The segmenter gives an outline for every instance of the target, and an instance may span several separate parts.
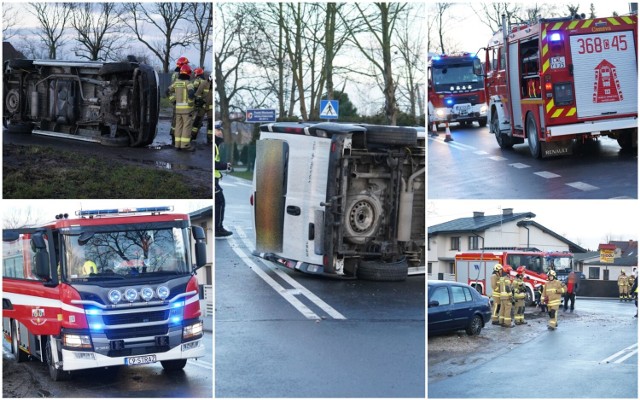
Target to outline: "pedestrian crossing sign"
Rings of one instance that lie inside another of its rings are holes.
[[[320,107],[321,112],[320,113],[320,119],[337,119],[339,115],[339,102],[336,100],[321,100]]]

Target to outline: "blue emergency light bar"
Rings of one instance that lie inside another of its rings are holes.
[[[94,216],[99,215],[122,214],[145,213],[161,212],[166,211],[173,211],[173,206],[159,206],[155,207],[142,207],[132,208],[110,209],[88,210],[80,210],[75,212],[76,216]]]
[[[552,33],[551,32],[549,40],[552,42],[556,42],[561,40],[562,38],[560,33],[556,32]]]

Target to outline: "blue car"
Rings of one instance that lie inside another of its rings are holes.
[[[491,320],[491,308],[489,298],[480,294],[477,290],[468,285],[463,283],[444,281],[428,281],[428,335],[441,334],[464,329],[468,335],[479,335],[484,325]]]

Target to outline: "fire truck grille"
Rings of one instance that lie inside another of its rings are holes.
[[[139,323],[143,323],[161,321],[168,319],[169,310],[160,310],[162,311],[146,312],[142,312],[138,314],[128,314],[104,315],[103,318],[105,325],[118,325]]]
[[[464,104],[469,103],[473,105],[478,104],[478,97],[477,95],[473,95],[471,96],[467,96],[455,97],[453,98],[454,104]]]
[[[168,331],[168,325],[162,325],[146,326],[142,326],[134,328],[116,329],[109,329],[105,330],[105,334],[109,340],[114,340],[132,338],[154,336],[160,336],[167,335]]]

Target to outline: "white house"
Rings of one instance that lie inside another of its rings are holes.
[[[531,212],[516,213],[510,208],[505,208],[502,214],[485,216],[483,212],[475,212],[469,218],[462,218],[428,227],[428,248],[427,269],[428,279],[450,280],[454,279],[455,269],[455,255],[462,252],[485,249],[498,248],[535,248],[541,251],[567,251],[575,253],[587,252],[585,249],[532,220],[536,215]]]

